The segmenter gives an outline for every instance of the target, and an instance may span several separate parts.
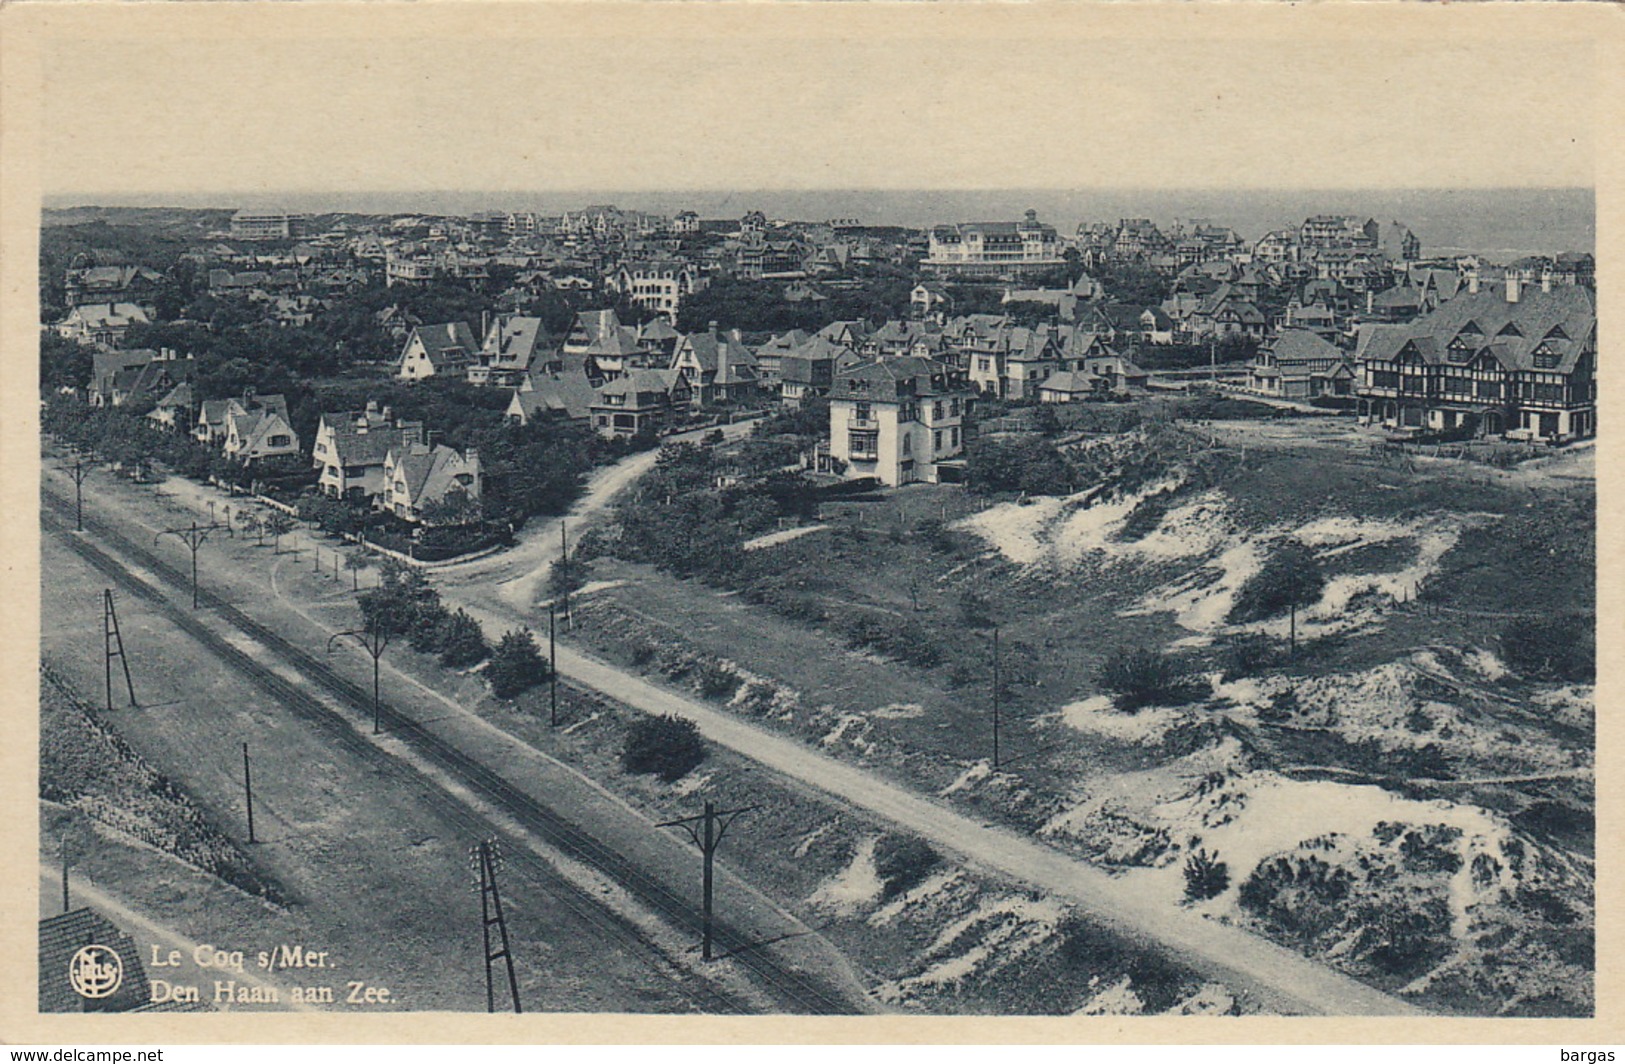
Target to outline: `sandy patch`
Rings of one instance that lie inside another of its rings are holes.
[[[1061,721],[1069,727],[1088,734],[1132,744],[1148,744],[1160,741],[1169,730],[1189,715],[1189,710],[1172,707],[1146,707],[1133,714],[1117,710],[1110,695],[1096,695],[1061,707],[1059,713]]]
[[[808,904],[824,911],[840,915],[853,915],[873,905],[881,896],[884,886],[875,867],[874,855],[879,836],[869,836],[859,844],[849,864],[839,872],[824,881],[808,898]]]
[[[740,546],[743,551],[752,551],[766,548],[792,541],[806,535],[828,528],[828,525],[819,524],[795,527],[765,534],[746,541]]]

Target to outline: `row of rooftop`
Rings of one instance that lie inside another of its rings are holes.
[[[606,437],[652,434],[701,407],[829,399],[830,441],[820,457],[829,467],[895,484],[953,477],[963,461],[963,418],[977,398],[1059,403],[1144,393],[1159,382],[1133,360],[1133,345],[1159,324],[1094,308],[1080,322],[1020,325],[1004,314],[971,314],[937,320],[831,322],[814,332],[791,330],[752,345],[736,330],[681,333],[660,319],[628,326],[611,309],[580,313],[568,336],[549,336],[538,318],[504,314],[484,321],[478,333],[465,321],[413,327],[394,370],[405,381],[447,376],[511,391],[507,416],[519,425],[550,418],[586,422]],[[1500,280],[1434,288],[1427,307],[1407,321],[1367,323],[1353,346],[1340,346],[1311,327],[1286,324],[1261,345],[1244,385],[1261,396],[1305,400],[1331,397],[1352,401],[1363,420],[1403,431],[1470,431],[1531,441],[1564,442],[1596,433],[1596,310],[1591,287],[1526,280],[1523,270],[1508,270]],[[413,521],[454,486],[478,498],[479,456],[428,443],[423,425],[402,422],[374,409],[322,416],[312,455],[325,491],[366,501]],[[153,419],[180,427],[238,461],[251,462],[301,451],[280,395],[193,403],[189,361],[170,351],[108,351],[95,356],[90,402],[113,405],[150,398]]]

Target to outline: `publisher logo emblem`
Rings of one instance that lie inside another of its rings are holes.
[[[109,997],[118,990],[122,982],[122,962],[118,954],[110,947],[92,944],[79,949],[70,960],[68,976],[72,989],[81,996],[91,1000]]]

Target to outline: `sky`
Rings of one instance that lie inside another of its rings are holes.
[[[1290,188],[1589,187],[1594,180],[1593,49],[1564,22],[1468,14],[1475,4],[1399,15],[1373,4],[1263,12],[1245,5],[1122,10],[1056,5],[829,5],[817,12],[797,5],[556,3],[505,7],[453,5],[396,8],[381,16],[296,5],[269,12],[180,11],[168,4],[81,26],[65,15],[42,34],[41,185],[43,193],[296,190],[863,188]]]

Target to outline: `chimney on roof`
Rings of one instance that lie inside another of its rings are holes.
[[[482,340],[488,334],[490,327],[490,314],[488,310],[482,310],[481,317],[481,336]]]
[[[715,336],[718,331],[718,320],[710,320],[708,324],[708,331],[710,335]]]
[[[1509,271],[1506,276],[1505,283],[1505,297],[1507,302],[1511,304],[1519,303],[1520,298],[1521,274],[1514,271]]]
[[[1480,281],[1478,271],[1474,268],[1468,272],[1467,277],[1468,288],[1469,294],[1477,294],[1480,289]]]
[[[1543,292],[1550,293],[1552,289],[1552,270],[1548,267],[1543,269],[1541,277],[1541,289]]]

